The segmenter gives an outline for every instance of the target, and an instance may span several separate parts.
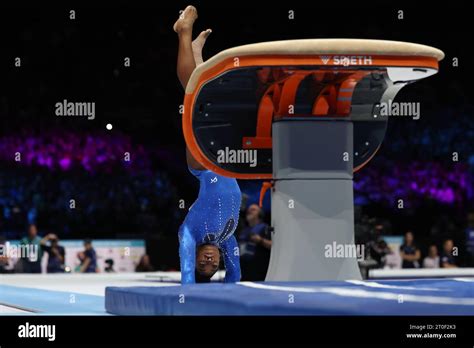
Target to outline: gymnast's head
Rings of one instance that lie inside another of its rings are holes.
[[[196,283],[204,283],[209,282],[214,274],[218,271],[220,262],[220,252],[218,247],[214,245],[210,244],[204,244],[197,247],[196,256],[196,268],[195,277]]]

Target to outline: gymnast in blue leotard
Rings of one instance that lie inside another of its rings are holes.
[[[225,282],[236,282],[240,280],[239,248],[234,233],[238,223],[241,200],[241,192],[235,179],[221,176],[203,167],[186,148],[186,156],[189,170],[200,182],[200,188],[198,198],[191,207],[178,233],[179,239],[179,249],[181,268],[182,284],[188,284],[198,282],[208,282],[217,271],[222,257],[226,271]],[[179,37],[179,45],[177,71],[179,79],[184,88],[196,66],[203,63],[202,54],[202,49],[207,38],[212,30],[203,31],[193,42],[192,37],[193,24],[197,17],[197,10],[192,6],[188,6],[181,14],[173,28]]]

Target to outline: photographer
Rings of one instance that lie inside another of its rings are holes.
[[[41,244],[42,248],[48,255],[47,273],[60,273],[64,272],[65,266],[64,261],[65,263],[65,251],[64,247],[60,246],[58,237],[54,234],[49,234],[41,240]]]

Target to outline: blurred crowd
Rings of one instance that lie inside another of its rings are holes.
[[[384,143],[384,153],[392,159],[409,157],[414,160],[436,161],[447,164],[453,164],[453,153],[458,154],[459,162],[468,163],[472,172],[474,172],[474,143],[466,140],[474,138],[474,118],[472,117],[474,110],[468,105],[458,105],[460,106],[433,111],[430,115],[423,117],[418,121],[411,121],[401,120],[389,121],[389,137],[388,141]]]
[[[97,132],[96,134],[89,132],[85,134],[62,129],[37,132],[31,129],[22,129],[19,134],[0,137],[0,161],[14,161],[23,166],[30,166],[43,167],[53,170],[62,170],[83,169],[89,172],[111,172],[118,167],[139,170],[150,169],[150,155],[142,145],[136,145],[132,144],[131,138],[118,132],[109,133]]]
[[[441,203],[455,205],[459,207],[466,206],[474,196],[474,188],[468,165],[464,163],[454,163],[449,165],[431,161],[413,161],[409,163],[382,159],[377,159],[375,163],[364,168],[362,173],[354,176],[354,188],[356,195],[356,204],[384,203],[396,208],[399,198],[403,200],[407,207],[417,207],[423,204],[426,199],[433,200]]]
[[[116,170],[114,175],[101,173],[89,174],[81,170],[65,172],[26,168],[0,169],[0,230],[3,236],[16,239],[20,233],[23,233],[26,223],[39,223],[45,228],[68,238],[88,236],[93,237],[111,237],[123,233],[141,233],[155,229],[159,223],[165,228],[170,228],[178,217],[176,209],[177,193],[166,172],[157,170],[150,174],[135,173],[131,174]]]

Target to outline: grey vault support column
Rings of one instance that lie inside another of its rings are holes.
[[[356,255],[336,255],[334,247],[341,246],[349,250],[352,246],[355,250],[354,239],[353,178],[353,124],[349,121],[310,119],[306,120],[290,118],[273,123],[272,133],[273,143],[273,177],[275,181],[272,197],[272,225],[274,229],[272,250],[266,281],[303,281],[361,279]]]

